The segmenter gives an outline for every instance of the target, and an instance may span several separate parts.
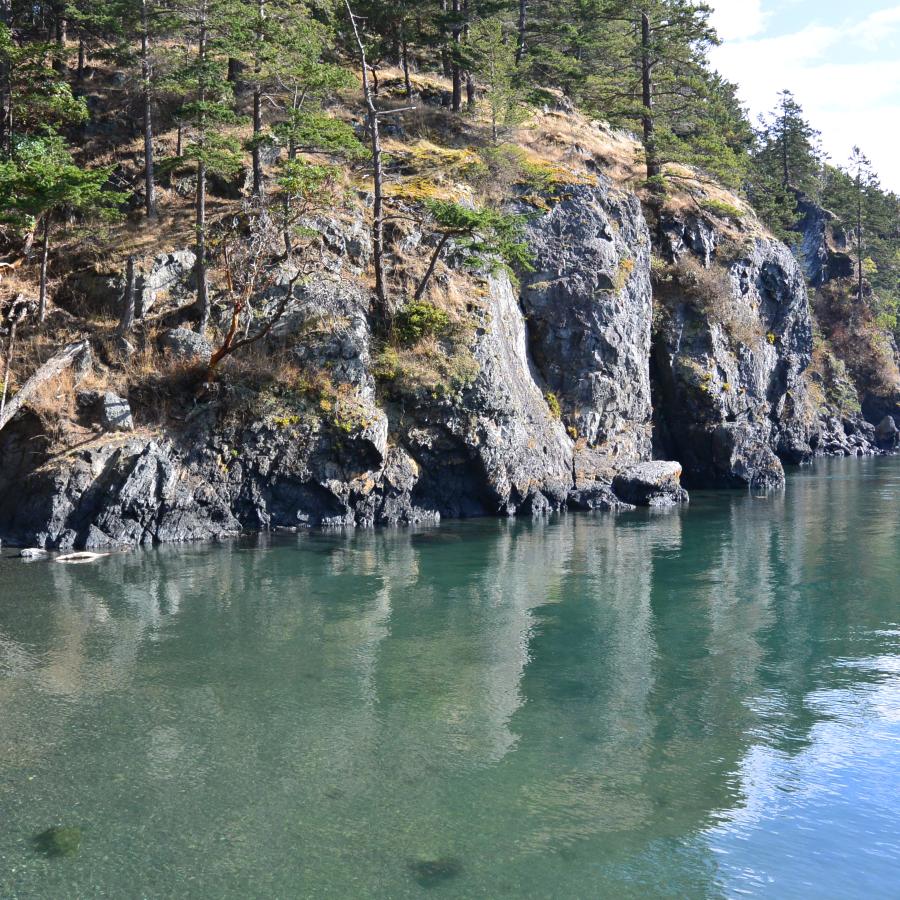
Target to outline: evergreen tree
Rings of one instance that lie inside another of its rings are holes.
[[[773,181],[779,180],[783,191],[791,190],[814,194],[822,163],[822,153],[820,145],[820,133],[811,127],[804,117],[802,108],[790,91],[784,90],[779,95],[778,104],[771,114],[761,118],[760,125],[757,135],[757,159],[760,167]]]
[[[38,318],[43,323],[47,309],[48,264],[52,246],[54,227],[65,213],[89,220],[106,219],[117,216],[120,205],[127,199],[127,195],[105,188],[112,168],[87,168],[77,163],[59,135],[49,134],[40,137],[26,136],[16,138],[10,157],[0,163],[0,208],[2,219],[23,231],[41,233],[41,246]]]
[[[823,201],[839,218],[852,237],[855,258],[856,290],[859,303],[867,302],[866,284],[872,287],[872,305],[876,314],[883,315],[885,327],[895,328],[898,295],[900,295],[900,200],[894,195],[882,190],[878,178],[870,161],[858,147],[854,147],[847,166],[841,169],[828,168],[823,179]]]
[[[709,91],[709,74],[706,68],[706,51],[718,41],[709,23],[710,7],[688,0],[651,0],[638,4],[625,0],[610,0],[595,11],[604,27],[599,33],[595,29],[591,49],[591,73],[585,80],[585,99],[592,107],[615,123],[639,122],[648,182],[658,185],[665,162],[686,157],[693,136],[705,129],[706,98]]]
[[[43,41],[17,41],[12,29],[7,24],[0,24],[0,106],[3,114],[0,118],[0,156],[11,156],[15,136],[34,135],[54,128],[86,121],[88,113],[85,101],[74,96],[69,84],[62,78],[54,65],[60,58],[56,44]]]
[[[489,113],[493,143],[497,144],[502,129],[519,124],[525,118],[526,108],[516,60],[516,49],[510,34],[498,16],[478,21],[471,28],[465,55],[468,70],[473,72],[486,89],[485,103]]]
[[[192,136],[179,157],[167,162],[170,168],[189,163],[195,170],[197,180],[195,198],[195,238],[197,301],[201,332],[207,328],[210,314],[207,272],[207,179],[210,174],[229,176],[239,170],[242,161],[239,142],[223,129],[237,121],[232,105],[231,86],[227,79],[229,51],[234,34],[228,27],[230,8],[226,0],[184,0],[178,11],[181,23],[192,39],[193,45],[186,49],[171,79],[171,84],[182,89],[186,100],[179,115],[192,127]]]

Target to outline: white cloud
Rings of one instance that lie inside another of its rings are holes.
[[[874,12],[867,17],[852,29],[853,36],[872,46],[877,45],[890,36],[900,28],[900,6]]]
[[[710,5],[714,6],[711,21],[723,40],[732,40],[745,39],[759,33],[763,30],[767,16],[762,9],[762,0],[718,0]]]
[[[871,14],[859,22],[807,26],[795,32],[771,37],[757,31],[752,36],[729,41],[712,51],[712,64],[739,86],[741,95],[754,117],[773,108],[778,91],[788,89],[794,93],[814,127],[822,131],[823,146],[837,164],[845,161],[853,145],[858,144],[871,157],[886,186],[900,192],[900,114],[900,59],[890,48],[900,33],[900,4]],[[733,17],[738,3],[716,1],[716,11]],[[753,3],[750,17],[756,22],[759,4]]]

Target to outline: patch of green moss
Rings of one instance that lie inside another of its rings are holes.
[[[701,204],[701,208],[705,211],[720,218],[730,219],[736,223],[740,223],[744,217],[744,212],[739,208],[722,200],[714,199],[706,199]]]

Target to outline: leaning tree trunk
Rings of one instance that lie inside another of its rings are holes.
[[[10,330],[8,339],[2,386],[2,395],[0,395],[0,421],[4,418],[10,378],[18,325],[24,319],[27,307],[23,295],[19,295],[10,307],[10,312],[8,321]]]
[[[39,368],[24,384],[15,396],[5,407],[0,419],[0,431],[4,428],[18,412],[36,393],[43,384],[57,377],[90,350],[89,340],[81,340],[68,345]]]

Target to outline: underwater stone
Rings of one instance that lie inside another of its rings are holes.
[[[35,849],[49,857],[67,857],[74,856],[79,850],[82,838],[82,830],[76,826],[54,826],[40,833],[33,838]]]
[[[409,863],[409,868],[416,881],[423,887],[433,887],[443,882],[456,877],[462,872],[462,864],[460,860],[454,857],[441,857],[436,859],[426,860],[416,860]]]

